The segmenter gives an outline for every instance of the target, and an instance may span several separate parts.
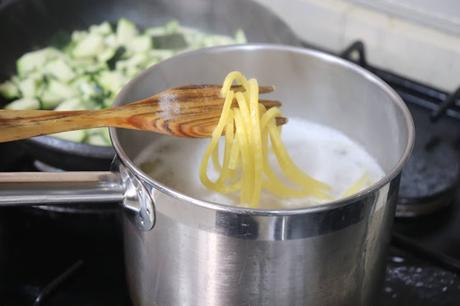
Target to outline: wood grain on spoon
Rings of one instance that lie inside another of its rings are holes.
[[[166,90],[154,96],[121,106],[107,109],[97,110],[64,111],[30,110],[0,110],[0,142],[10,141],[74,130],[102,127],[115,127],[142,130],[183,137],[209,137],[217,124],[221,113],[224,100],[220,95],[220,85],[190,85]],[[267,108],[281,105],[280,101],[270,100],[259,100]],[[272,86],[260,86],[258,91],[262,94],[274,91]],[[288,120],[283,117],[276,117],[277,125],[285,124]],[[235,86],[234,90],[241,90],[241,87]]]

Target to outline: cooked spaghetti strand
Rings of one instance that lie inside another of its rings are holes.
[[[273,107],[267,111],[259,101],[259,86],[255,79],[247,80],[240,72],[234,71],[227,75],[221,89],[221,94],[225,99],[221,116],[212,136],[211,141],[206,150],[200,168],[200,179],[207,188],[223,193],[240,192],[240,204],[255,208],[259,205],[261,192],[265,189],[279,197],[295,197],[312,196],[321,199],[330,199],[330,187],[326,184],[315,179],[301,171],[293,162],[281,140],[281,130],[276,124],[276,117],[282,115],[279,107]],[[288,180],[289,185],[276,175],[269,161],[269,151],[271,147],[283,174]],[[207,170],[210,157],[213,161],[213,167],[220,174],[214,182],[208,177]],[[220,162],[218,148],[220,138],[225,130],[225,141],[223,158]],[[231,87],[235,83],[243,87],[243,91],[234,92]],[[235,100],[237,107],[232,108]]]

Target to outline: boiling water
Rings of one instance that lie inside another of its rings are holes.
[[[339,131],[329,127],[300,119],[290,117],[288,124],[283,126],[282,139],[291,157],[299,168],[313,177],[330,185],[336,199],[366,172],[370,185],[384,176],[384,172],[375,160],[366,152],[364,148]],[[239,205],[239,194],[224,195],[209,190],[201,184],[199,177],[199,167],[204,152],[210,139],[181,139],[170,137],[160,137],[138,156],[136,163],[149,175],[161,183],[182,193],[196,198],[223,204]],[[321,203],[317,198],[300,198],[280,199],[263,189],[260,207],[267,208],[295,208],[309,206]],[[208,171],[210,177],[215,179],[217,175],[210,160]],[[279,174],[280,170],[276,168],[276,160],[274,156],[270,156],[272,164]],[[223,152],[222,147],[219,152]]]

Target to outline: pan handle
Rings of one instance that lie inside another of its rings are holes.
[[[122,202],[124,198],[124,194],[125,190],[119,173],[111,172],[59,172],[55,173],[37,172],[22,172],[6,173],[0,173],[0,207],[11,206],[31,206],[47,204],[51,204],[56,205],[74,203],[97,203],[101,204],[106,203]]]
[[[148,231],[152,229],[155,223],[155,210],[153,198],[149,188],[145,185],[125,167],[117,164],[117,172],[97,172],[93,171],[85,172],[6,172],[0,173],[0,207],[12,206],[65,205],[73,203],[85,203],[100,204],[117,202],[122,204],[130,220],[142,231]]]
[[[28,172],[0,173],[0,207],[48,205],[67,205],[73,203],[84,203],[101,204],[119,202],[124,207],[128,217],[141,231],[150,231],[155,223],[154,199],[149,187],[145,185],[125,167],[117,164],[118,172]]]

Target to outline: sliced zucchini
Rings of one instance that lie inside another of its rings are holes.
[[[99,133],[95,134],[90,134],[87,138],[87,142],[92,145],[105,146],[107,146],[111,144],[111,143],[107,141],[105,137]]]
[[[63,83],[56,80],[51,80],[48,85],[47,91],[59,96],[64,100],[64,99],[71,98],[77,96],[77,93],[75,89],[68,85]]]
[[[106,142],[110,145],[111,145],[111,141],[110,137],[109,130],[108,128],[100,128],[100,132],[102,136],[106,139]]]
[[[117,36],[114,34],[108,34],[104,39],[104,41],[105,45],[111,48],[117,48],[118,46]]]
[[[103,36],[96,34],[90,34],[77,43],[72,51],[72,55],[77,58],[81,58],[94,57],[103,51],[104,47],[104,40]]]
[[[148,59],[145,63],[145,68],[148,68],[160,62],[162,60],[157,59],[159,58],[152,57]]]
[[[69,66],[63,58],[59,58],[48,62],[45,66],[44,69],[46,73],[64,82],[68,82],[72,80],[76,75],[72,68]]]
[[[209,47],[219,45],[225,45],[234,43],[234,41],[231,37],[220,35],[209,35],[203,39],[203,46],[205,47]]]
[[[85,139],[86,135],[85,131],[83,130],[78,130],[74,131],[70,131],[52,134],[51,135],[55,137],[70,141],[78,142],[82,142]]]
[[[88,32],[84,31],[73,31],[71,36],[71,40],[74,44],[78,43],[84,39],[84,38],[88,36]]]
[[[161,26],[159,27],[151,27],[146,29],[144,33],[145,35],[154,36],[159,36],[167,34],[166,31],[165,27]]]
[[[142,67],[145,62],[149,59],[149,57],[147,53],[137,53],[125,60],[121,61],[119,61],[116,66],[118,71],[119,68],[120,69]]]
[[[96,145],[103,145],[101,146],[109,145],[111,144],[109,135],[108,130],[107,128],[95,128],[86,130],[87,132],[87,139],[88,143]]]
[[[66,100],[59,104],[55,109],[57,111],[63,111],[82,110],[86,108],[84,106],[79,99],[68,99],[70,100]]]
[[[51,59],[58,57],[61,53],[59,51],[53,48],[46,48],[27,53],[20,57],[17,62],[17,66],[18,74],[23,77],[28,73],[34,70],[41,68],[45,63]]]
[[[99,74],[99,75],[97,79],[99,84],[106,90],[114,95],[116,95],[119,91],[125,84],[126,80],[124,75],[118,71],[104,71]]]
[[[123,18],[118,21],[116,31],[117,41],[119,45],[128,45],[132,39],[138,35],[138,30],[134,23],[131,22],[126,19]]]
[[[89,31],[91,33],[103,35],[108,35],[112,33],[113,32],[111,27],[110,23],[106,21],[98,25],[94,25],[90,26]]]
[[[116,94],[112,94],[111,96],[105,99],[104,98],[103,104],[104,108],[108,108],[112,107]]]
[[[23,80],[19,80],[18,87],[22,97],[29,98],[33,98],[37,96],[38,95],[39,81],[37,78],[31,77]]]
[[[80,71],[84,71],[88,68],[86,67],[89,66],[95,65],[95,61],[94,58],[72,58],[70,64],[73,70],[77,71],[77,73]]]
[[[152,38],[149,36],[143,35],[145,36],[138,36],[132,39],[131,41],[127,46],[128,50],[129,50],[136,53],[141,52],[145,52],[151,49],[152,47]]]
[[[148,57],[151,59],[156,59],[159,61],[166,59],[176,54],[176,51],[174,50],[166,50],[154,49],[149,52],[148,53]]]
[[[124,71],[125,74],[128,79],[131,79],[135,77],[140,73],[141,69],[138,67],[127,67]],[[118,93],[118,92],[119,91],[115,92]]]
[[[115,69],[116,65],[117,62],[122,59],[126,51],[126,48],[124,47],[118,47],[116,50],[116,51],[112,57],[107,62],[107,64],[108,68],[112,70]]]
[[[188,45],[183,34],[181,33],[173,33],[171,34],[167,34],[159,36],[153,36],[152,38],[153,40],[153,44],[156,49],[183,49],[187,47]]]
[[[171,20],[165,24],[164,29],[165,27],[165,32],[170,34],[173,33],[179,32],[181,30],[181,26],[177,20]]]
[[[69,99],[77,96],[78,94],[77,90],[71,86],[63,83],[56,80],[51,80],[41,96],[42,104],[42,108],[47,109],[53,109],[62,102]]]
[[[40,104],[38,100],[33,98],[23,98],[16,100],[8,104],[4,107],[5,109],[14,110],[33,110],[38,109],[40,108]]]
[[[80,95],[81,96],[83,101],[90,101],[100,97],[103,93],[103,89],[91,78],[89,76],[85,76],[78,79],[74,82],[73,81],[72,86],[78,90]]]
[[[18,88],[14,82],[10,81],[6,81],[0,84],[0,95],[7,99],[12,99],[18,97],[19,97],[20,93]]]
[[[97,60],[100,62],[106,62],[112,58],[113,58],[115,54],[117,49],[115,48],[106,48],[106,49],[97,55]]]
[[[98,73],[99,71],[108,69],[107,64],[104,62],[95,60],[94,58],[79,58],[77,59],[73,59],[71,65],[72,63],[72,67],[77,74],[81,76],[86,75]]]
[[[233,37],[218,35],[211,35],[192,28],[184,27],[174,20],[159,27],[151,27],[141,33],[133,22],[121,18],[113,28],[108,22],[90,26],[86,31],[75,31],[69,35],[64,33],[59,41],[59,50],[53,47],[46,48],[24,54],[17,62],[17,75],[0,85],[0,95],[8,99],[22,98],[11,103],[6,108],[17,109],[35,109],[39,108],[63,110],[88,109],[97,109],[111,107],[115,96],[128,80],[144,69],[176,54],[183,51],[208,46],[231,43],[244,43],[246,39],[242,30],[237,31]],[[100,145],[110,144],[107,128],[88,133],[80,131],[61,133],[57,136],[69,140],[87,142]]]

